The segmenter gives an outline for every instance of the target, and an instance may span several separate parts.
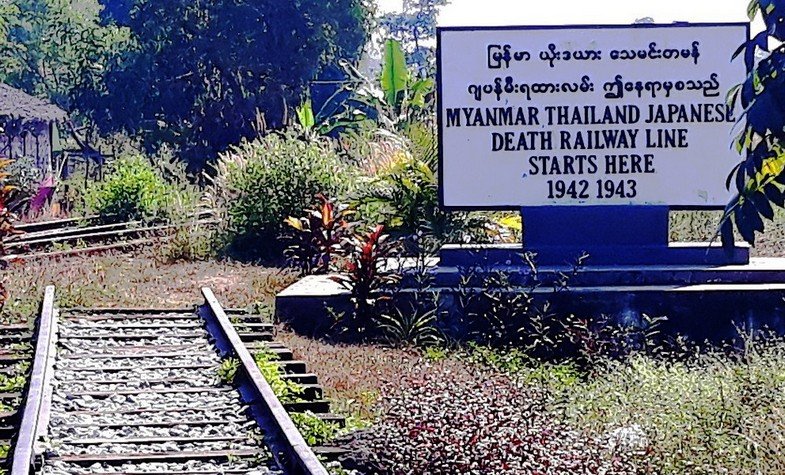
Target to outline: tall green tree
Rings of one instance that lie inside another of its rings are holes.
[[[364,0],[165,0],[137,0],[128,13],[127,24],[135,44],[129,52],[111,64],[100,87],[81,97],[91,110],[92,118],[108,132],[121,130],[139,136],[152,151],[163,144],[173,145],[194,171],[199,169],[226,148],[258,133],[260,119],[271,129],[285,124],[298,104],[309,81],[317,75],[322,66],[339,58],[356,59],[368,36],[368,15]]]
[[[109,59],[123,48],[128,37],[123,30],[112,25],[101,26],[99,15],[101,7],[96,0],[4,0],[0,5],[0,81],[23,90],[31,94],[47,98],[69,112],[80,112],[76,98],[80,90],[91,87],[100,80]]]
[[[451,0],[404,0],[402,11],[386,14],[379,19],[379,26],[384,30],[382,41],[392,38],[398,41],[406,52],[409,63],[417,66],[420,74],[430,74],[435,67],[435,48],[434,41],[436,33],[436,26],[439,9],[448,4]]]

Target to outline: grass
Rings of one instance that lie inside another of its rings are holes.
[[[259,302],[270,304],[275,293],[295,281],[295,275],[287,271],[224,260],[166,263],[159,261],[151,250],[137,256],[117,253],[96,256],[78,256],[35,261],[14,264],[5,271],[10,298],[4,310],[5,320],[24,321],[36,314],[46,286],[51,284],[56,286],[56,295],[61,306],[166,307],[189,307],[204,302],[199,289],[204,286],[212,288],[225,307],[242,307]]]
[[[570,424],[596,437],[603,437],[615,430],[637,426],[645,433],[643,454],[637,461],[640,468],[650,473],[724,473],[730,470],[736,473],[785,473],[785,381],[785,340],[756,341],[737,359],[715,350],[684,361],[660,360],[639,355],[621,363],[608,361],[594,369],[594,375],[584,382],[561,387],[558,400]]]
[[[696,242],[709,242],[714,238],[722,215],[722,211],[671,211],[670,216],[670,241]],[[756,235],[756,246],[750,250],[752,255],[758,257],[785,257],[785,211],[781,208],[775,208],[774,221],[765,221],[766,230],[764,234]],[[738,233],[736,239],[737,243],[744,243]],[[715,240],[719,243],[719,237]]]

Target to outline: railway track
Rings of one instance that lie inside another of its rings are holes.
[[[142,221],[134,221],[106,224],[102,224],[99,217],[93,216],[80,219],[69,219],[16,225],[16,229],[22,232],[2,240],[7,254],[3,260],[11,260],[21,258],[30,259],[87,253],[93,253],[148,245],[162,239],[166,239],[179,229],[188,226],[211,226],[218,223],[209,210],[197,214],[185,222],[152,224]]]
[[[21,409],[23,401],[23,394],[25,382],[29,376],[29,370],[32,359],[32,333],[27,323],[0,325],[0,473],[9,466],[11,442],[17,435],[21,418]]]
[[[328,474],[316,454],[334,455],[340,451],[331,447],[309,448],[287,412],[310,410],[326,420],[340,425],[342,418],[331,415],[315,375],[306,373],[304,362],[295,361],[290,351],[274,341],[274,328],[257,317],[237,310],[224,311],[209,289],[202,289],[207,303],[198,309],[56,309],[53,288],[49,287],[46,294],[39,321],[33,363],[24,410],[12,455],[11,475],[48,474],[190,474]],[[301,398],[282,404],[260,372],[252,353],[258,351],[277,354],[276,362],[286,374],[281,376],[301,386]],[[222,363],[235,360],[236,375],[231,379],[221,376]]]

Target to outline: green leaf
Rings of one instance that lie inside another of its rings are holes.
[[[764,192],[769,201],[779,207],[785,207],[785,197],[779,187],[773,183],[770,183],[764,187]]]
[[[312,103],[309,97],[296,110],[296,112],[299,124],[304,128],[309,130],[315,128],[315,117],[313,111]]]
[[[742,83],[734,86],[730,89],[726,95],[726,105],[731,107],[735,104],[742,87]]]
[[[742,212],[741,207],[737,207],[735,211],[733,216],[736,228],[739,232],[744,240],[749,243],[754,241],[754,232],[749,225],[746,220],[745,214]]]
[[[385,99],[389,105],[396,106],[400,100],[399,96],[406,90],[409,79],[409,73],[406,64],[405,56],[402,47],[398,41],[390,39],[386,41],[384,51],[384,61],[381,78],[381,86],[384,93]]]
[[[758,12],[760,8],[760,5],[759,0],[751,0],[748,5],[747,10],[747,14],[750,21],[753,21]]]
[[[766,194],[762,191],[758,191],[749,198],[753,203],[757,209],[760,214],[765,218],[769,220],[774,220],[774,211],[768,198]]]
[[[411,86],[411,98],[410,102],[413,107],[420,108],[425,108],[425,98],[434,88],[434,80],[429,78],[416,81]]]

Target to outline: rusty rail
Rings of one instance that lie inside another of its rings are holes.
[[[36,339],[34,361],[19,431],[12,458],[11,475],[29,475],[35,456],[35,444],[39,436],[45,428],[48,411],[45,400],[49,397],[48,384],[53,369],[51,365],[51,353],[53,346],[55,315],[54,301],[55,291],[54,285],[46,288],[39,318]]]
[[[8,254],[0,258],[4,261],[58,257],[81,254],[88,254],[132,248],[152,244],[161,240],[168,240],[178,229],[190,226],[214,226],[220,222],[211,210],[205,210],[186,215],[187,221],[168,223],[148,223],[141,220],[115,223],[102,224],[99,216],[93,216],[36,223],[28,223],[17,226],[18,230],[24,232],[2,239]],[[75,247],[63,250],[52,250],[57,244]],[[90,226],[79,226],[83,223],[90,223]]]
[[[262,412],[258,415],[264,420],[269,440],[268,444],[279,465],[292,475],[328,475],[327,471],[299,432],[289,415],[258,368],[252,356],[242,341],[211,289],[206,287],[201,290],[207,304],[200,313],[206,320],[209,331],[216,339],[216,345],[224,354],[238,358],[242,367],[242,371],[247,378],[247,390],[250,394],[244,392],[243,396],[251,399],[255,408]]]

